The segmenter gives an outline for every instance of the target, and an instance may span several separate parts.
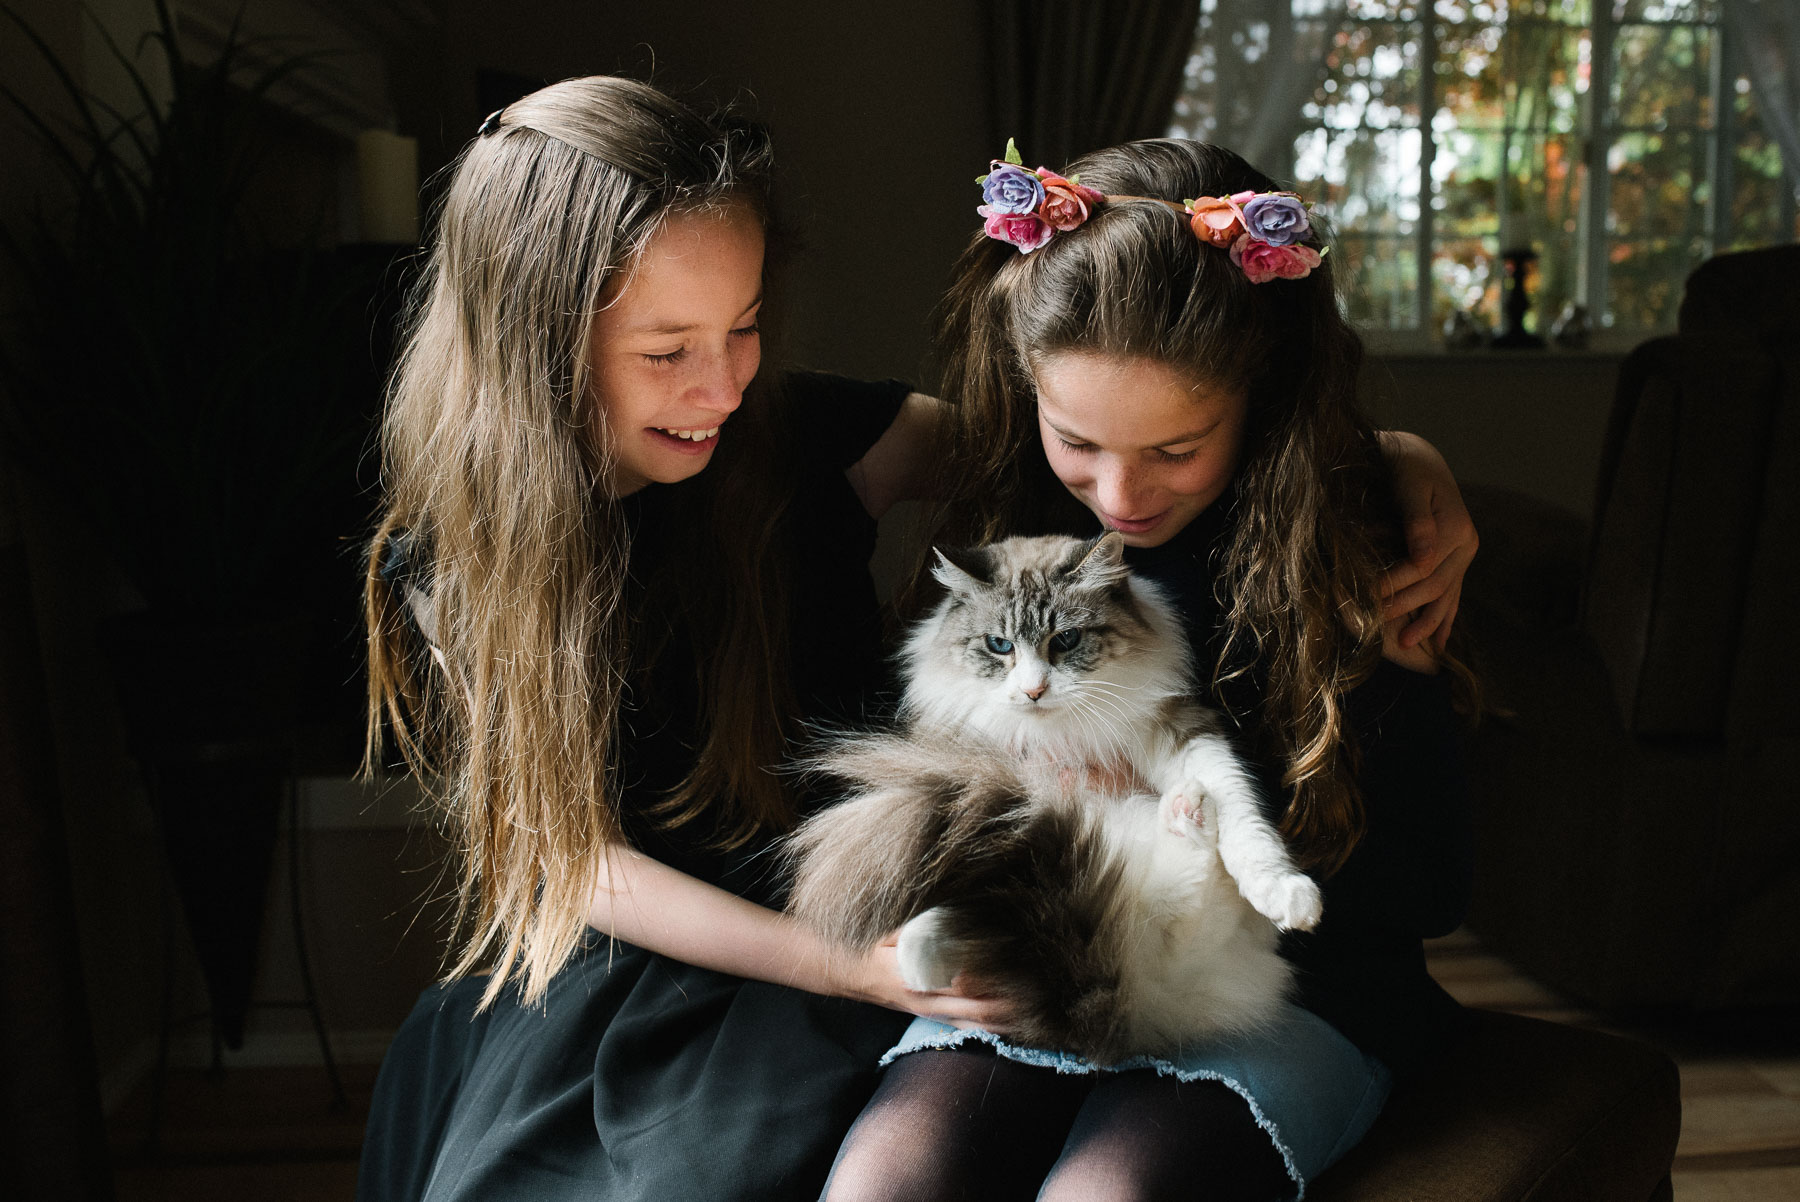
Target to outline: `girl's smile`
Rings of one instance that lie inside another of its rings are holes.
[[[1158,361],[1076,351],[1045,355],[1034,361],[1040,433],[1047,460],[1060,481],[1109,528],[1119,530],[1129,546],[1157,546],[1175,536],[1224,492],[1235,470],[1247,408],[1244,389],[1195,379]]]

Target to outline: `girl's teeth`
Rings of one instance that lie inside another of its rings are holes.
[[[702,441],[712,437],[718,432],[718,426],[704,430],[686,430],[662,428],[663,432],[685,440]]]

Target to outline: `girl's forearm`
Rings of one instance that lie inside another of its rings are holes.
[[[1007,1001],[952,989],[929,992],[912,991],[901,978],[892,937],[861,954],[836,950],[798,921],[686,874],[622,845],[607,848],[585,918],[598,930],[670,958],[731,975],[866,1002],[909,1013],[929,1015],[954,1024],[1003,1032],[1011,1016]]]
[[[670,958],[732,975],[795,987],[817,993],[867,999],[868,995],[855,981],[855,958],[837,954],[814,933],[786,915],[757,904],[680,871],[620,844],[608,847],[586,917],[591,927]]]

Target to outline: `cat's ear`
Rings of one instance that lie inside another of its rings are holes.
[[[956,549],[932,548],[936,561],[932,569],[933,576],[947,588],[959,592],[966,592],[988,583],[992,566],[984,548]]]
[[[1129,571],[1123,560],[1124,543],[1123,536],[1117,531],[1109,531],[1079,548],[1074,554],[1067,574],[1070,579],[1080,583],[1108,587],[1119,584],[1127,578]]]

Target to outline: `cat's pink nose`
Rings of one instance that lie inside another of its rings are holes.
[[[1022,690],[1033,702],[1038,701],[1048,689],[1048,681],[1043,681],[1031,687],[1027,687]]]

